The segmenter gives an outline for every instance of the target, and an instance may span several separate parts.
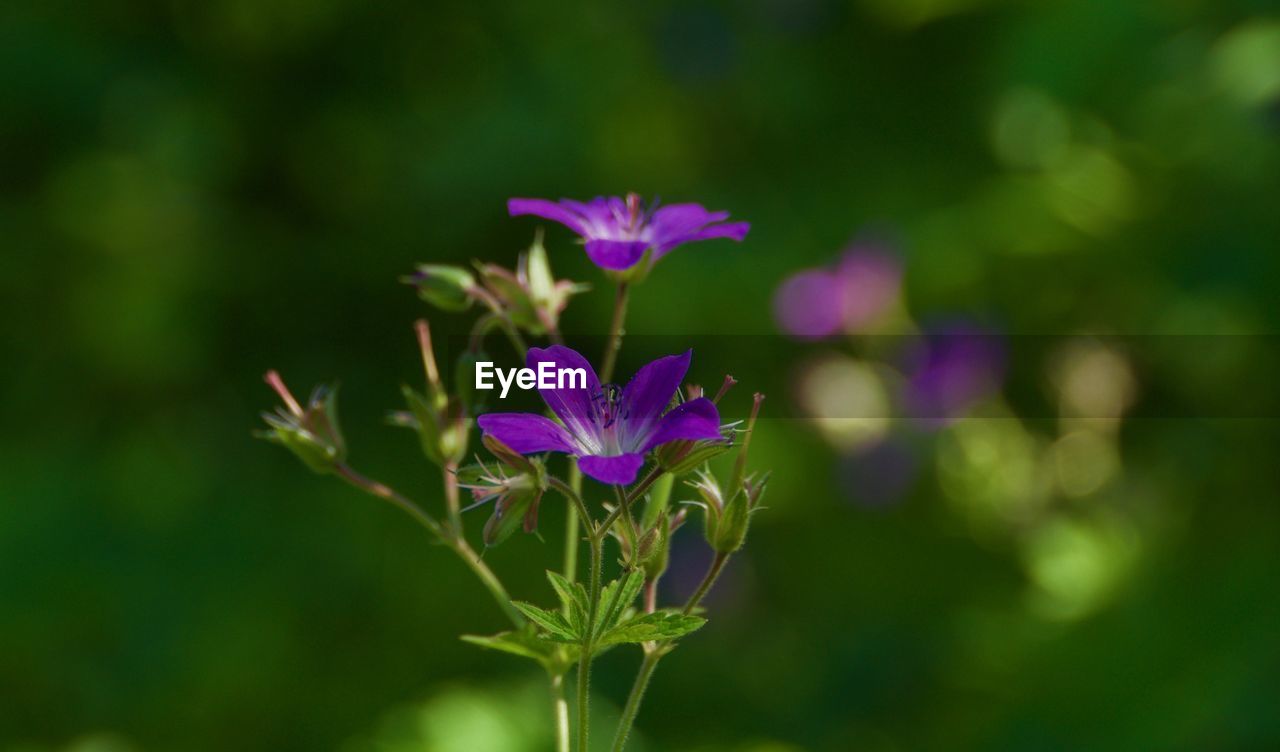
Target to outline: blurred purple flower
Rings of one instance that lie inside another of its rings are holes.
[[[839,484],[851,501],[861,506],[872,508],[884,508],[898,503],[910,490],[915,482],[918,466],[917,456],[902,440],[888,438],[862,450],[842,457],[837,470]]]
[[[586,375],[586,387],[541,389],[542,398],[562,423],[540,415],[525,413],[489,413],[478,417],[478,423],[486,436],[492,436],[522,455],[551,451],[577,455],[581,472],[605,484],[628,484],[634,481],[648,451],[669,441],[721,439],[719,414],[713,402],[704,397],[687,401],[666,412],[689,367],[692,351],[660,358],[642,367],[624,388],[600,384],[594,370],[580,353],[558,344],[547,349],[529,348],[526,365],[537,372],[539,363],[549,362],[553,369],[582,369]]]
[[[899,259],[877,245],[857,244],[848,249],[837,263],[828,267],[802,270],[783,282],[774,297],[775,315],[779,325],[787,334],[806,339],[820,339],[844,332],[855,333],[865,331],[896,303],[900,295],[902,268]]]
[[[926,419],[946,421],[963,415],[977,402],[999,390],[1003,381],[1006,357],[1003,338],[993,332],[971,324],[961,323],[940,328],[926,335],[910,355],[909,379],[904,397],[909,415]]]
[[[650,248],[655,262],[679,245],[714,238],[728,238],[740,242],[750,229],[747,222],[726,222],[730,214],[725,211],[712,212],[697,204],[689,203],[658,207],[656,202],[646,208],[637,195],[633,193],[623,197],[597,197],[586,203],[565,199],[555,202],[542,199],[514,198],[507,201],[510,216],[534,215],[563,224],[584,238],[587,256],[599,267],[609,270],[631,269]]]

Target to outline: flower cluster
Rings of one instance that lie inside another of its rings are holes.
[[[742,547],[770,476],[747,470],[749,445],[763,397],[757,394],[746,421],[722,423],[721,402],[736,381],[728,376],[712,399],[685,383],[694,354],[688,349],[644,364],[623,386],[610,381],[623,336],[627,290],[645,280],[655,263],[680,245],[715,239],[743,240],[750,226],[696,204],[646,205],[634,194],[586,201],[510,199],[510,215],[533,215],[565,225],[582,237],[588,258],[617,286],[615,309],[599,371],[578,351],[565,344],[559,321],[569,301],[589,287],[553,276],[541,232],[511,268],[483,261],[471,266],[425,263],[404,278],[424,301],[443,312],[456,314],[479,308],[466,349],[458,356],[451,386],[439,366],[426,320],[415,324],[425,379],[423,388],[403,387],[406,409],[390,412],[390,423],[415,430],[424,456],[441,469],[443,508],[435,511],[352,469],[338,425],[336,391],[319,389],[305,408],[296,401],[273,370],[266,376],[285,404],[268,415],[266,437],[288,448],[310,467],[402,508],[467,564],[513,624],[511,630],[491,636],[465,636],[469,642],[535,660],[546,669],[557,692],[572,664],[578,664],[576,749],[588,750],[590,664],[603,649],[626,642],[642,648],[642,669],[615,735],[614,750],[623,748],[654,666],[682,637],[704,624],[699,605],[733,554]],[[515,599],[472,547],[466,530],[467,511],[484,506],[490,513],[478,537],[485,548],[501,544],[519,530],[533,534],[549,491],[566,501],[569,526],[564,569],[547,574],[560,603],[549,610]],[[500,332],[527,368],[580,371],[586,379],[539,390],[547,413],[486,412],[471,387],[488,338]],[[661,606],[657,587],[668,566],[671,541],[694,507],[701,509],[712,563],[697,591],[683,603]],[[570,750],[568,706],[557,697],[557,752]],[[616,540],[621,566],[610,583],[603,582],[605,540]],[[682,477],[697,500],[675,507],[672,498]],[[727,475],[719,474],[710,461],[729,452],[737,455]],[[585,576],[579,581],[577,550],[584,539],[590,550]],[[488,460],[472,455],[472,435],[477,424]],[[462,505],[462,491],[470,492],[473,504]]]

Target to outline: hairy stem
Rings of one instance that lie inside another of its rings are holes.
[[[360,490],[389,502],[406,512],[442,542],[447,540],[442,527],[438,521],[414,502],[383,483],[367,478],[344,463],[335,467],[336,474],[347,483]]]
[[[620,503],[605,519],[596,532],[596,534],[603,536],[617,519],[634,502],[659,478],[663,475],[662,467],[655,466],[648,474],[623,497],[626,503]]]
[[[692,612],[711,589],[730,557],[728,553],[717,553],[703,579],[693,594],[689,599],[683,609],[683,613],[687,615]]]
[[[568,507],[566,511],[566,523],[563,562],[563,576],[571,583],[576,581],[577,560],[580,543],[578,534],[579,530],[579,511],[577,503]],[[581,495],[582,476],[575,458],[569,458],[570,468],[568,486],[575,499],[580,501]]]
[[[616,293],[615,301],[610,328],[602,360],[602,366],[599,377],[600,383],[609,383],[612,379],[618,353],[621,347],[622,338],[624,333],[624,324],[627,310],[628,294],[629,289],[627,282],[619,282]]]
[[[449,522],[452,530],[457,537],[462,537],[464,528],[461,513],[457,472],[458,468],[457,463],[451,461],[444,464],[443,475],[443,480],[446,506],[449,517]]]
[[[649,682],[656,667],[663,654],[661,649],[646,652],[619,720],[612,747],[613,752],[622,752],[640,708],[641,703]]]
[[[588,749],[589,723],[589,700],[590,668],[594,648],[593,639],[597,614],[597,605],[600,595],[601,564],[603,548],[603,536],[593,535],[589,538],[591,555],[590,560],[588,616],[585,635],[581,644],[578,671],[577,702],[578,706],[578,737],[577,749],[584,752]]]
[[[615,734],[612,750],[616,752],[622,751],[637,715],[649,682],[660,660],[670,649],[667,643],[659,643],[646,648],[645,655],[627,700]],[[699,604],[714,584],[730,557],[729,554],[717,553],[701,583],[683,608],[683,613],[687,615]]]
[[[450,533],[433,517],[411,500],[384,484],[366,477],[345,464],[338,464],[335,469],[337,475],[355,488],[387,501],[406,512],[422,525],[439,541],[448,545],[477,576],[503,612],[517,628],[525,623],[524,617],[515,609],[505,588],[494,574],[462,537]]]

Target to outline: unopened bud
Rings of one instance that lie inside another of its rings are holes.
[[[656,580],[666,571],[669,561],[669,553],[671,534],[671,527],[668,515],[665,511],[660,515],[656,524],[642,537],[637,549],[637,558],[645,573],[646,579],[650,581]]]
[[[466,310],[470,306],[472,299],[472,291],[476,284],[473,276],[466,268],[450,265],[424,264],[418,266],[416,273],[402,278],[402,281],[415,287],[421,299],[444,310],[455,312]]]
[[[262,417],[271,428],[258,434],[262,438],[281,444],[290,450],[311,469],[318,473],[330,473],[346,458],[346,449],[337,418],[337,388],[318,387],[314,390],[306,408],[301,407],[275,371],[269,371],[265,377],[266,382],[280,395],[285,404],[273,413],[263,413]]]
[[[750,521],[750,513],[749,502],[745,492],[738,492],[727,502],[717,523],[714,538],[710,541],[713,549],[719,553],[732,553],[738,550],[744,543]]]

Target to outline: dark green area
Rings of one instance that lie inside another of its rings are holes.
[[[443,338],[468,324],[429,312],[397,279],[419,262],[512,262],[540,223],[506,217],[508,196],[582,197],[633,190],[670,201],[695,200],[753,222],[742,246],[716,242],[677,251],[632,298],[630,329],[669,338],[773,332],[772,291],[796,269],[828,263],[859,232],[892,236],[905,259],[907,306],[922,321],[963,314],[1010,334],[1170,334],[1134,370],[1137,399],[1117,438],[1121,466],[1101,489],[994,514],[974,489],[1016,461],[1000,448],[1032,436],[1038,453],[1059,436],[1054,419],[993,422],[1000,433],[963,446],[996,447],[994,462],[957,450],[951,432],[911,434],[920,477],[900,502],[885,509],[859,504],[859,490],[839,482],[837,452],[803,422],[764,419],[752,464],[774,469],[766,510],[730,571],[709,621],[660,667],[637,725],[650,750],[1255,749],[1280,746],[1280,513],[1275,410],[1247,418],[1251,402],[1274,406],[1276,341],[1251,335],[1205,350],[1199,337],[1280,330],[1280,18],[1251,1],[1005,3],[997,0],[758,0],[744,3],[9,2],[0,10],[0,749],[103,750],[364,750],[376,739],[415,738],[414,703],[437,728],[511,722],[532,749],[548,748],[539,675],[524,662],[478,649],[456,638],[495,631],[503,618],[450,554],[392,509],[309,472],[279,448],[251,439],[258,412],[275,404],[261,373],[276,367],[299,392],[318,381],[342,381],[342,413],[353,464],[430,505],[441,504],[437,471],[420,458],[414,436],[381,423],[403,383],[421,379],[411,322],[428,313]],[[519,534],[485,557],[519,598],[551,603],[542,570],[558,565],[562,504],[549,500],[541,515],[546,543]],[[556,273],[598,286],[571,304],[564,322],[573,333],[601,335],[612,301],[600,276],[563,228],[547,228]],[[1020,360],[1014,345],[1002,410],[1052,417],[1055,400],[1046,364]],[[628,646],[601,660],[594,685],[612,703],[623,700],[638,658]],[[761,363],[795,351],[794,345],[759,336]],[[444,742],[387,742],[383,750],[454,750]],[[694,358],[702,383],[718,383],[717,363]],[[752,384],[727,400],[734,417],[747,407]],[[795,414],[794,394],[770,394],[780,413]],[[695,524],[678,535],[697,561]]]

